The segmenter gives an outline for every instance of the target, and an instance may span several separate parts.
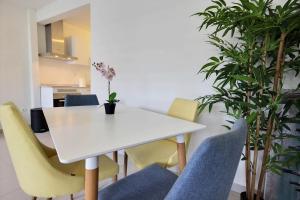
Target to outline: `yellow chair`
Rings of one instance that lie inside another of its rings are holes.
[[[160,165],[165,168],[175,166],[178,162],[177,147],[176,138],[171,138],[157,141],[142,145],[126,149],[124,157],[124,173],[126,177],[127,174],[128,156],[138,168],[142,169],[152,164],[156,163]],[[198,105],[197,101],[188,100],[179,98],[176,98],[172,104],[168,112],[168,115],[174,117],[190,121],[195,121],[197,113]],[[188,147],[191,135],[192,134],[187,133],[189,134],[185,134],[185,143],[186,147]]]
[[[84,189],[84,162],[77,162],[69,164],[64,164],[60,163],[56,154],[56,151],[40,143],[33,133],[31,129],[21,115],[17,108],[12,103],[8,103],[0,106],[0,119],[8,149],[17,175],[18,181],[23,191],[29,195],[33,196],[33,199],[40,197],[51,199],[53,197],[71,194],[78,192]],[[99,167],[101,171],[99,178],[101,180],[108,178],[113,178],[119,171],[118,165],[106,156],[100,156]]]

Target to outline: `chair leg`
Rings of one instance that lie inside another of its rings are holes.
[[[118,162],[118,151],[114,151],[113,154],[113,159],[117,164]],[[115,182],[118,180],[118,176],[116,174],[113,179],[114,183]]]
[[[33,196],[32,199],[33,200],[37,200],[37,197]]]
[[[70,194],[70,199],[73,200],[74,198],[73,199],[73,194]],[[71,176],[76,176],[76,175],[71,173]]]
[[[124,154],[124,175],[126,178],[127,174],[128,160],[128,156],[126,152]]]
[[[47,200],[52,200],[52,198],[47,198]]]

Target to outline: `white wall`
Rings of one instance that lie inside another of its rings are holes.
[[[92,1],[91,8],[92,15],[91,19],[92,35],[92,53],[93,57],[92,61],[102,61],[115,67],[117,72],[117,77],[112,83],[112,88],[119,92],[120,98],[124,103],[138,106],[142,106],[157,110],[166,111],[171,102],[176,96],[180,96],[188,98],[194,98],[200,95],[207,94],[212,92],[209,82],[203,82],[203,77],[198,75],[197,72],[202,64],[206,62],[208,57],[215,52],[206,42],[207,36],[198,32],[197,27],[200,22],[199,18],[189,16],[202,8],[207,2],[194,0],[190,1],[171,0],[157,1],[142,1],[136,0],[118,1],[114,0],[110,1],[97,1]],[[106,95],[104,81],[99,74],[92,73],[92,86],[94,91],[99,93],[101,99],[105,99]]]
[[[13,101],[22,109],[24,109],[28,117],[28,110],[31,106],[31,98],[30,79],[31,67],[30,63],[35,61],[30,57],[31,47],[29,44],[30,33],[29,26],[29,22],[32,18],[28,14],[29,10],[10,3],[6,1],[0,1],[0,65],[0,104],[1,104],[7,101]]]
[[[38,107],[41,105],[40,94],[40,83],[39,70],[38,49],[37,30],[36,15],[36,11],[28,8],[27,13],[27,18],[28,24],[27,22],[28,30],[28,41],[27,39],[28,45],[28,49],[29,67],[29,73],[30,89],[31,107]]]
[[[212,93],[211,81],[203,81],[203,76],[196,74],[200,66],[205,63],[210,56],[217,52],[206,42],[208,38],[205,32],[197,33],[197,27],[200,23],[200,19],[196,17],[190,17],[190,15],[206,7],[211,2],[207,0],[192,0],[188,1],[174,0],[153,1],[139,0],[130,0],[122,1],[112,0],[108,1],[100,0],[91,0],[92,54],[92,61],[102,61],[115,67],[118,75],[112,83],[112,89],[117,91],[122,102],[128,105],[137,106],[161,112],[166,112],[170,104],[175,97],[195,98],[199,96]],[[224,122],[225,116],[221,112],[223,106],[217,106],[211,114],[205,113],[201,115],[199,121],[207,126],[207,129],[193,135],[191,143],[190,154],[207,136],[225,132],[221,126]],[[62,14],[60,11],[70,10],[89,2],[88,0],[65,1],[57,0],[53,4],[38,11],[38,19],[42,20]],[[97,93],[101,101],[106,100],[106,81],[93,69],[91,75],[92,92]],[[234,183],[244,185],[244,163],[241,161]]]
[[[86,84],[90,85],[90,66],[79,65],[75,64],[67,64],[64,62],[51,59],[43,58],[39,58],[39,64],[40,80],[41,84],[46,84],[67,85],[74,85],[79,84],[79,79],[84,79],[86,82]]]
[[[200,66],[205,63],[210,56],[215,54],[217,51],[205,42],[208,40],[206,32],[198,33],[197,28],[200,23],[200,18],[190,16],[208,5],[209,0],[201,1],[197,0],[183,1],[179,0],[147,1],[135,0],[119,1],[115,0],[107,1],[91,0],[92,54],[92,61],[102,61],[115,67],[117,74],[115,79],[112,83],[112,89],[118,92],[120,101],[128,105],[141,107],[161,112],[166,112],[169,106],[175,97],[181,97],[193,99],[199,96],[212,93],[211,81],[203,81],[203,75],[197,75]],[[189,152],[193,152],[198,145],[208,136],[218,134],[224,132],[223,124],[225,118],[223,114],[219,112],[223,108],[218,105],[212,114],[205,113],[200,116],[200,122],[207,125],[207,129],[193,135]],[[106,97],[106,81],[92,68],[91,84],[93,93],[97,93],[99,98],[104,101]]]
[[[201,95],[209,94],[213,92],[210,81],[203,81],[203,75],[197,75],[199,67],[207,61],[207,58],[216,52],[211,46],[206,43],[208,37],[204,32],[200,33],[196,30],[200,22],[199,18],[190,16],[208,4],[209,1],[199,1],[195,0],[189,1],[172,0],[156,1],[141,1],[137,0],[119,1],[114,0],[110,1],[101,1],[95,0],[91,1],[92,53],[92,61],[102,61],[115,67],[117,74],[115,79],[112,83],[112,89],[118,91],[120,101],[128,105],[141,107],[161,112],[166,112],[169,106],[175,97],[181,97],[193,99]],[[216,126],[223,123],[224,117],[221,113],[207,115],[204,117],[200,116],[200,121],[208,126],[206,130],[194,135],[194,139],[190,146],[192,152],[205,136],[223,132],[222,126]],[[97,93],[102,102],[106,99],[106,81],[92,68],[91,84],[93,93]]]

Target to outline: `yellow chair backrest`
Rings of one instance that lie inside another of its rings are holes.
[[[197,101],[189,100],[180,98],[176,98],[173,102],[169,109],[168,114],[168,115],[185,120],[190,121],[195,121],[197,115],[197,111],[199,104]]]
[[[26,121],[13,103],[10,102],[0,106],[0,119],[9,152],[16,172],[19,183],[24,192],[32,196],[47,197],[64,194],[66,193],[66,189],[60,187],[67,186],[66,182],[70,183],[72,177],[58,170],[52,166],[45,152]],[[60,179],[64,179],[65,180],[57,181]],[[70,181],[68,181],[69,177]]]
[[[170,116],[193,122],[196,120],[199,103],[196,101],[185,99],[180,98],[176,98],[173,102],[169,109],[168,114]],[[185,138],[186,140],[186,145],[188,146],[190,139],[191,135],[187,133]],[[171,140],[176,141],[176,138],[171,138]]]

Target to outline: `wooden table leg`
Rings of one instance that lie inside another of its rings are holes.
[[[98,175],[99,171],[98,166],[98,157],[93,157],[85,160],[85,200],[97,200],[98,198]]]
[[[177,141],[177,146],[178,156],[179,172],[181,173],[183,170],[186,164],[186,157],[185,142],[184,135],[179,135],[176,137]]]
[[[114,151],[113,154],[113,159],[117,164],[118,162],[118,151]],[[113,179],[114,183],[115,182],[118,180],[118,176],[116,174]]]

